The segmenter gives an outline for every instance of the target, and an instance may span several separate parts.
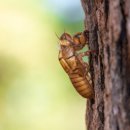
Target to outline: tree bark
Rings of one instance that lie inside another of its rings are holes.
[[[81,0],[82,4],[85,14],[85,27],[89,32],[89,44],[90,50],[97,50],[97,54],[91,54],[90,59],[90,70],[92,77],[93,85],[95,93],[95,98],[92,100],[88,100],[87,103],[86,118],[87,130],[130,130],[130,1],[128,0]]]

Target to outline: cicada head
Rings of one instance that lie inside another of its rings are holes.
[[[72,42],[72,38],[71,35],[70,35],[67,33],[63,33],[60,38],[60,45],[63,46],[70,46]]]
[[[63,57],[65,58],[72,57],[70,56],[74,55],[74,50],[73,43],[71,35],[70,35],[67,33],[63,33],[59,39],[60,51],[61,52]]]
[[[73,38],[73,43],[75,47],[76,50],[80,50],[81,49],[87,44],[88,44],[88,39],[89,39],[88,35],[89,35],[87,30],[83,31],[85,32],[80,32],[74,35]]]

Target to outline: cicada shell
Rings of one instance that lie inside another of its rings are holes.
[[[85,98],[89,98],[90,99],[94,97],[94,92],[93,90],[91,78],[89,70],[89,64],[83,61],[82,58],[84,56],[89,53],[77,53],[77,51],[81,50],[85,45],[88,41],[87,32],[85,31],[83,32],[75,34],[72,38],[68,33],[63,33],[59,39],[60,48],[59,53],[59,58],[58,56],[61,65],[65,71],[68,75],[74,87],[79,94]]]

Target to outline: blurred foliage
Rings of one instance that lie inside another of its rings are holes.
[[[64,29],[68,32],[72,34],[79,31],[83,31],[83,26],[82,19],[75,21],[62,19],[65,16],[56,14],[55,12],[48,7],[46,7],[47,0],[3,0],[5,1],[0,0],[0,53],[0,103],[0,130],[56,130],[54,129],[63,130],[70,129],[74,130],[85,129],[84,117],[85,113],[85,100],[77,94],[70,82],[69,78],[60,65],[57,57],[58,55],[58,40],[55,35],[55,31],[59,35],[63,34]],[[69,2],[68,5],[73,3]]]

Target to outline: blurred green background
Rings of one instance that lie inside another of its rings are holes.
[[[0,0],[0,130],[85,130],[85,114],[86,100],[79,96],[74,89],[70,82],[69,78],[60,65],[58,59],[58,40],[55,35],[55,31],[59,35],[63,34],[64,29],[69,33],[73,34],[76,32],[83,30],[83,11],[81,5],[80,0],[63,0],[11,0]]]

